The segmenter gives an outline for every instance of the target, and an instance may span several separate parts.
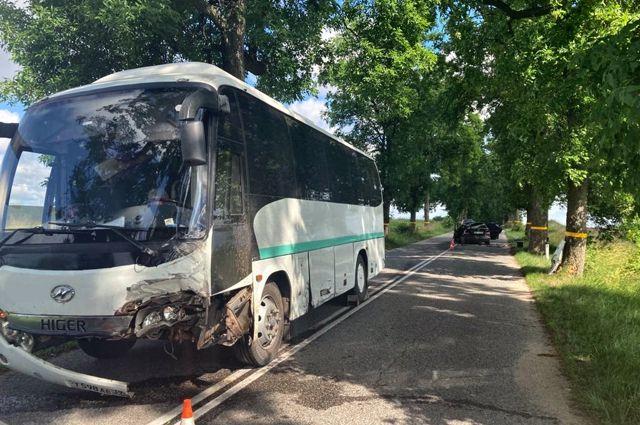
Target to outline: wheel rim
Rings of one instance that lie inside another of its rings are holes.
[[[361,262],[359,262],[357,268],[357,285],[359,293],[363,293],[365,289],[365,283],[366,277],[365,273],[364,266]]]
[[[257,325],[258,333],[258,341],[263,348],[267,348],[273,344],[279,332],[280,322],[279,311],[275,301],[268,295],[262,298],[258,312],[258,321]]]

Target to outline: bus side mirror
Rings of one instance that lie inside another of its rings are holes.
[[[18,124],[16,123],[6,123],[0,122],[0,138],[7,138],[11,139],[14,135],[16,132],[18,128]]]
[[[183,163],[190,166],[195,166],[207,164],[205,131],[203,122],[199,120],[190,120],[188,121],[183,121],[181,128],[181,150]]]

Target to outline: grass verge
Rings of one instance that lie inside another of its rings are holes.
[[[403,219],[391,219],[389,226],[389,233],[385,239],[385,245],[387,250],[393,249],[435,236],[446,233],[452,230],[451,226],[447,226],[445,222],[441,221],[434,221],[425,226],[422,221],[416,222],[415,230],[413,229],[409,220]]]
[[[576,278],[561,272],[551,276],[547,274],[551,263],[543,257],[534,256],[520,249],[516,254],[516,259],[520,264],[534,295],[540,311],[550,329],[576,396],[581,405],[603,424],[630,425],[640,423],[640,281],[637,276],[640,271],[640,250],[636,245],[622,240],[606,244],[591,243],[587,252],[587,260],[584,277]],[[510,237],[518,234],[507,232]]]

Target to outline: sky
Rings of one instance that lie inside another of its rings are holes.
[[[29,205],[40,203],[41,195],[39,188],[27,182],[42,181],[42,177],[48,171],[34,159],[27,164],[23,171],[23,176],[16,176],[17,191],[12,194],[12,198],[16,195],[16,202],[10,203],[23,203]],[[318,96],[308,96],[287,106],[292,110],[306,117],[322,128],[330,132],[335,131],[326,120],[324,116],[327,109],[326,102],[327,95],[331,91],[332,87],[320,86],[318,90]],[[0,122],[18,122],[24,113],[24,108],[18,104],[11,105],[5,102],[0,102]],[[10,78],[20,69],[18,65],[12,62],[7,52],[0,48],[0,80]],[[566,219],[566,209],[561,204],[554,204],[549,212],[549,219],[557,221],[564,224]],[[438,205],[431,212],[431,217],[446,215],[446,209]],[[0,138],[0,158],[3,157],[9,140]],[[396,210],[392,210],[392,216],[399,218],[408,218],[408,213],[401,213]],[[249,75],[246,82],[255,84],[255,76]],[[418,215],[418,219],[423,218],[422,210]]]

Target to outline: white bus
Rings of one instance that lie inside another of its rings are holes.
[[[28,354],[43,336],[75,339],[85,353],[98,358],[122,356],[141,338],[195,343],[200,350],[216,343],[232,347],[241,361],[257,366],[266,365],[276,354],[290,322],[330,299],[349,292],[351,301],[361,301],[367,296],[367,281],[385,267],[381,186],[375,163],[367,154],[329,134],[267,96],[210,64],[180,63],[117,72],[88,85],[52,95],[29,107],[18,127],[2,126],[4,133],[14,133],[0,170],[0,222],[4,235],[0,243],[0,364],[64,385],[110,394],[127,395],[127,385],[52,367]]]

